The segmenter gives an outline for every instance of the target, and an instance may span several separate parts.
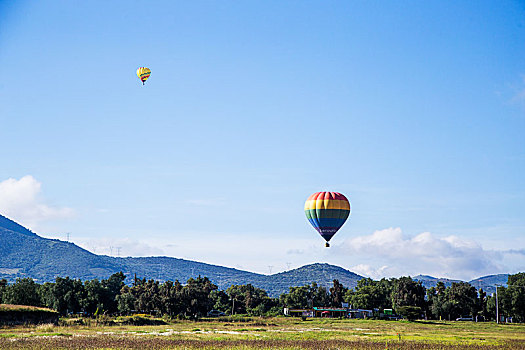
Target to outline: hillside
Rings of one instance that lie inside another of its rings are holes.
[[[20,233],[31,236],[36,236],[36,234],[26,228],[11,220],[1,215],[0,216],[0,228]]]
[[[315,264],[306,265],[296,269],[275,274],[270,276],[273,284],[268,287],[268,292],[272,291],[283,290],[288,291],[289,286],[301,286],[313,283],[314,282],[321,286],[330,287],[333,285],[333,280],[336,279],[346,287],[348,288],[352,288],[356,286],[358,281],[364,277],[340,267],[324,263],[325,264],[317,263]]]
[[[187,281],[190,277],[207,276],[223,290],[234,284],[251,284],[267,291],[272,297],[288,291],[290,286],[299,286],[315,282],[320,285],[329,287],[333,279],[337,279],[346,286],[353,287],[362,277],[340,267],[324,264],[307,265],[297,269],[273,275],[264,275],[200,262],[168,257],[134,257],[121,258],[94,254],[69,242],[41,237],[10,220],[0,215],[0,277],[12,282],[19,278],[30,277],[39,283],[54,281],[56,277],[68,276],[75,279],[104,279],[114,273],[122,271],[128,278],[127,282],[130,283],[133,276],[157,279],[162,281],[171,280]]]
[[[469,281],[469,283],[478,289],[481,288],[489,294],[495,293],[495,286],[498,285],[507,286],[508,278],[509,274],[499,274],[495,275],[491,275],[485,276]]]

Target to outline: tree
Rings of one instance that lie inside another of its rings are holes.
[[[447,296],[447,300],[452,304],[451,309],[449,312],[453,320],[454,319],[466,315],[470,315],[474,317],[480,310],[479,305],[478,295],[476,290],[473,286],[466,282],[454,282],[449,289],[448,287],[446,292]]]
[[[421,281],[415,281],[408,277],[402,277],[397,280],[395,280],[392,293],[392,302],[394,309],[398,310],[399,307],[404,306],[415,306],[419,307],[423,309],[425,305],[425,289],[422,285]]]
[[[391,297],[393,285],[392,282],[386,279],[382,279],[379,281],[375,281],[369,278],[364,278],[358,281],[357,286],[353,289],[346,291],[344,300],[349,303],[353,308],[370,309],[378,308],[383,309],[388,308],[392,308],[392,301]]]
[[[98,279],[94,279],[85,281],[84,286],[85,293],[83,298],[81,300],[81,306],[84,312],[86,312],[91,315],[95,314],[99,309],[99,313],[100,312],[105,309],[103,304],[104,294],[104,289],[102,285]]]
[[[315,283],[312,283],[310,287],[309,295],[311,296],[312,303],[312,307],[316,306],[317,307],[321,307],[325,306],[330,305],[330,297],[325,287],[321,286],[319,286]]]
[[[102,280],[101,285],[103,288],[102,303],[104,310],[110,313],[114,313],[118,310],[118,306],[116,298],[120,293],[121,290],[124,285],[124,281],[126,277],[121,271],[112,275],[106,280]]]
[[[330,304],[330,299],[325,287],[317,286],[316,283],[313,283],[309,286],[307,285],[299,287],[290,287],[290,293],[285,293],[280,296],[280,304],[285,307],[292,308],[311,308],[315,306],[326,306]]]
[[[513,317],[516,321],[521,322],[525,322],[525,273],[521,272],[513,275],[509,275],[507,285],[508,285],[506,293],[508,297],[503,300],[508,299],[507,305],[505,305],[505,311],[507,311],[508,315]]]
[[[4,299],[4,295],[6,290],[8,286],[8,283],[6,279],[1,279],[0,282],[0,303],[5,303]]]
[[[211,291],[217,289],[216,285],[212,284],[208,278],[199,276],[197,279],[190,278],[182,289],[181,294],[185,316],[193,318],[197,318],[206,315],[207,311],[210,310],[213,304],[210,295]]]
[[[450,314],[448,312],[449,306],[447,303],[446,288],[444,282],[438,281],[436,287],[432,287],[427,290],[428,309],[433,318],[438,319],[444,318]]]
[[[235,307],[234,313],[245,313],[252,315],[261,316],[275,306],[278,305],[278,301],[267,296],[267,292],[262,289],[254,287],[250,284],[245,285],[233,285],[226,290],[226,294],[228,294],[233,308],[234,303]]]
[[[213,304],[212,308],[216,310],[218,310],[227,314],[231,313],[232,303],[231,303],[229,295],[224,291],[220,290],[213,290],[210,294],[210,298]]]
[[[289,287],[289,293],[285,293],[281,294],[280,299],[280,303],[285,307],[296,309],[302,309],[312,307],[312,298],[309,286],[303,286],[299,287]]]
[[[14,284],[4,286],[5,289],[3,293],[3,301],[8,304],[25,305],[37,306],[41,306],[41,300],[40,302],[39,292],[40,286],[34,282],[32,278],[17,278]]]
[[[337,279],[333,279],[333,285],[330,289],[330,302],[331,306],[336,307],[341,307],[343,302],[344,302],[344,297],[348,289],[343,286]]]
[[[136,305],[138,310],[146,313],[153,314],[160,312],[161,308],[160,303],[159,282],[151,279],[143,283],[138,286],[137,300]]]
[[[478,291],[478,304],[477,308],[479,311],[479,313],[483,318],[488,319],[487,304],[487,296],[486,291],[485,293],[481,287]]]
[[[486,310],[486,314],[484,315],[487,319],[494,320],[496,319],[496,299],[494,293],[493,295],[486,298],[485,306]],[[498,289],[498,294],[500,290],[500,288],[504,288],[502,287],[497,287]]]
[[[177,279],[175,282],[169,281],[164,282],[160,287],[159,293],[160,295],[160,302],[162,306],[162,312],[167,315],[174,316],[182,312],[183,309],[180,297],[180,294],[182,290],[182,286]]]
[[[401,315],[405,318],[411,321],[418,319],[421,317],[422,309],[421,307],[415,306],[399,306],[396,310],[397,313]]]
[[[60,314],[65,315],[68,313],[79,313],[82,309],[82,300],[86,299],[85,291],[83,283],[79,280],[74,280],[67,277],[65,278],[57,277],[54,283],[45,283],[42,287],[41,293],[41,298],[45,306],[52,308],[60,313]]]
[[[135,308],[136,298],[131,288],[126,285],[122,287],[120,294],[116,296],[116,300],[117,304],[118,312],[122,314],[129,315]]]

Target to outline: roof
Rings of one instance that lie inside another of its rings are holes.
[[[345,312],[348,310],[345,308],[333,308],[317,307],[312,308],[317,311],[334,311],[341,312]]]

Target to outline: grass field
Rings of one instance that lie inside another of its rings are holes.
[[[132,326],[118,325],[112,326],[96,325],[94,321],[87,321],[86,325],[55,326],[51,325],[8,327],[0,328],[0,349],[257,349],[261,350],[266,349],[525,349],[525,324],[514,324],[498,325],[491,323],[425,321],[416,322],[365,320],[312,319],[305,321],[288,318],[252,318],[237,322],[212,320],[171,322],[161,326]]]

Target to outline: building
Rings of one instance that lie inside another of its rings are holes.
[[[297,317],[314,317],[314,313],[312,309],[294,309],[284,308],[284,315],[288,316]]]
[[[340,318],[347,317],[348,308],[323,307],[313,307],[314,317],[321,317],[336,318]]]
[[[351,318],[362,318],[364,319],[373,317],[373,310],[361,309],[348,309],[348,317]]]

